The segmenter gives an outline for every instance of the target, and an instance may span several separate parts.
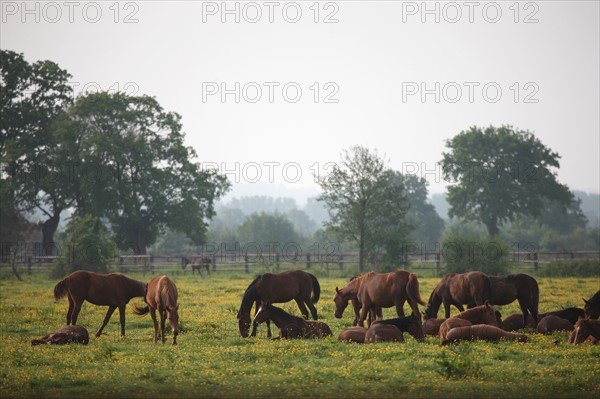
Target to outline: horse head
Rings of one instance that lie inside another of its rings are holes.
[[[498,327],[500,326],[499,319],[501,324],[501,318],[492,305],[487,301],[481,307],[481,318],[483,323],[486,324]]]
[[[246,311],[241,307],[237,315],[238,322],[240,334],[243,338],[247,338],[249,336],[250,332],[251,319],[250,316],[250,308]]]
[[[407,326],[406,331],[413,336],[416,340],[421,341],[423,341],[425,337],[423,332],[421,319],[417,316],[413,314],[413,315],[410,316],[411,320]]]
[[[341,318],[345,309],[348,305],[349,300],[343,296],[343,295],[338,288],[337,286],[336,289],[336,293],[333,300],[334,300],[335,308],[334,316],[337,318]]]

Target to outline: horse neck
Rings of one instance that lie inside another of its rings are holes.
[[[600,339],[600,321],[592,320],[586,320],[585,325],[589,330],[591,335],[593,335],[596,339]]]
[[[243,314],[246,313],[250,314],[253,304],[257,301],[258,297],[256,294],[256,291],[254,287],[249,287],[244,294],[241,304],[239,312],[239,314]]]
[[[343,299],[346,300],[353,299],[357,297],[358,291],[360,285],[360,281],[359,280],[363,277],[361,276],[360,276],[349,282],[346,286],[339,290],[339,292]]]
[[[299,319],[303,321],[303,319],[292,315],[286,312],[282,309],[274,307],[275,306],[270,306],[269,313],[269,319],[279,328],[296,321]]]
[[[139,297],[145,297],[146,295],[147,284],[143,282],[129,278],[126,277],[126,285],[128,289],[130,297],[130,298]]]
[[[437,290],[434,290],[430,296],[425,312],[431,318],[435,318],[437,315],[442,301],[441,297],[437,294]]]

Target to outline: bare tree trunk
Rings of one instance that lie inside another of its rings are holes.
[[[60,219],[60,214],[62,210],[60,209],[55,212],[53,216],[46,220],[42,225],[42,240],[44,255],[49,256],[54,255],[54,251],[55,245],[53,238],[58,226]]]

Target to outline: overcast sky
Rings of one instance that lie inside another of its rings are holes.
[[[28,61],[53,60],[71,73],[76,94],[86,89],[117,90],[155,96],[164,108],[182,114],[187,140],[207,167],[217,167],[234,182],[247,183],[234,193],[316,193],[312,172],[326,172],[330,162],[338,161],[341,150],[355,144],[368,146],[386,157],[394,169],[427,177],[431,192],[443,192],[446,186],[437,167],[447,140],[470,126],[509,125],[534,132],[542,142],[561,155],[560,181],[573,189],[600,192],[599,1],[470,2],[396,2],[388,1],[282,2],[204,2],[181,1],[89,2],[40,2],[2,1],[1,48],[22,52]]]

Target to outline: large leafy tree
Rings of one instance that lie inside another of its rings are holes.
[[[302,249],[299,241],[299,237],[291,221],[284,215],[278,212],[272,213],[267,213],[262,212],[250,214],[238,229],[238,234],[241,248],[252,252],[260,250],[261,252],[266,254],[278,252],[300,251]]]
[[[203,170],[199,163],[193,162],[196,155],[193,149],[184,145],[184,137],[179,114],[164,111],[154,98],[147,96],[130,96],[123,94],[94,93],[79,99],[69,111],[69,117],[58,129],[67,152],[76,158],[79,172],[74,189],[77,213],[105,217],[111,225],[118,246],[122,249],[132,249],[137,254],[144,254],[146,250],[166,228],[184,233],[194,244],[199,245],[205,240],[207,222],[214,214],[214,202],[230,187],[227,178],[212,171]]]
[[[480,221],[487,227],[488,234],[493,237],[498,235],[500,224],[514,220],[517,215],[528,215],[539,218],[545,200],[550,200],[565,209],[573,200],[573,195],[566,186],[559,183],[556,177],[560,156],[547,147],[529,131],[514,130],[510,125],[497,128],[491,126],[487,128],[474,127],[460,133],[446,142],[447,152],[443,153],[442,166],[445,178],[452,183],[448,188],[449,216]]]
[[[61,161],[57,153],[53,153],[56,143],[51,126],[64,109],[72,103],[72,90],[68,83],[70,74],[51,61],[27,62],[22,54],[7,50],[0,50],[0,106],[2,110],[2,117],[0,121],[0,157],[2,165],[2,183],[10,193],[3,198],[12,198],[13,204],[2,203],[2,207],[9,207],[21,213],[38,209],[48,218],[42,223],[43,246],[46,253],[51,254],[54,248],[53,237],[59,223],[60,213],[70,205],[70,194],[65,186],[59,181]]]
[[[354,146],[342,152],[340,161],[328,176],[318,176],[318,182],[324,192],[317,198],[325,203],[329,212],[330,220],[324,224],[328,230],[342,239],[353,241],[359,249],[359,270],[363,271],[367,260],[383,248],[390,257],[397,255],[397,250],[405,241],[410,228],[405,219],[408,205],[403,184],[395,178],[395,173],[377,153],[361,146]]]

